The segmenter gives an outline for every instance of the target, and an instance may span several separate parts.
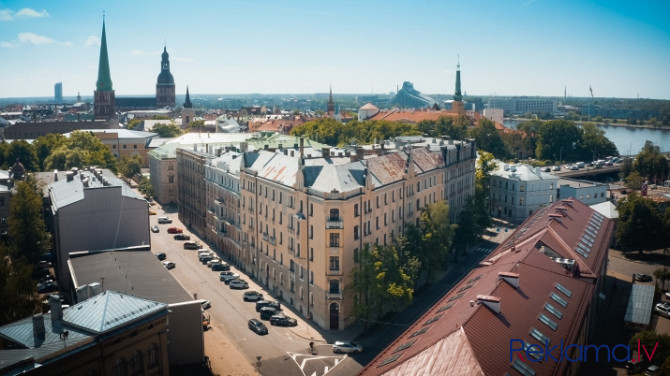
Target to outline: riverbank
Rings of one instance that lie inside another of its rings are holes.
[[[659,130],[670,131],[670,126],[656,125],[642,124],[636,125],[624,123],[599,122],[591,121],[576,121],[572,120],[577,124],[587,122],[593,123],[597,126],[602,127],[616,127],[632,129],[642,129]],[[531,121],[536,119],[518,118],[503,118],[503,123],[508,122],[521,123]],[[540,121],[560,120],[562,119],[548,119],[546,120],[542,120]]]

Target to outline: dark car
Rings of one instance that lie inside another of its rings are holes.
[[[181,234],[176,234],[178,235],[174,235],[174,239],[177,240],[182,240],[182,241],[186,240],[190,240],[190,236],[189,235]]]
[[[201,248],[200,243],[187,241],[183,244],[184,249],[199,249]]]
[[[287,316],[283,314],[278,314],[270,317],[270,321],[271,325],[282,326],[297,326],[297,320],[294,318]]]
[[[166,253],[162,252],[158,253],[157,252],[156,256],[158,259],[158,260],[162,261],[166,259]]]
[[[44,293],[58,291],[58,286],[56,282],[51,280],[44,283],[38,283],[37,286],[38,293]]]
[[[277,309],[281,309],[280,303],[275,301],[262,300],[258,300],[257,302],[256,300],[256,311],[259,312],[261,308],[266,307],[272,307]]]
[[[248,326],[251,330],[260,335],[263,334],[268,334],[268,330],[266,326],[260,321],[257,319],[250,319],[248,323]]]
[[[635,281],[646,282],[650,282],[654,279],[649,275],[640,273],[634,273],[633,276]]]
[[[278,314],[282,311],[273,307],[262,307],[259,312],[260,312],[260,318],[263,320],[268,320],[273,316]]]

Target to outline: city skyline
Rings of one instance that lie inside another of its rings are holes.
[[[95,87],[104,10],[112,81],[117,96],[152,95],[160,69],[160,55],[166,45],[178,95],[183,95],[188,84],[191,93],[220,95],[261,93],[266,94],[326,93],[331,86],[334,94],[381,94],[393,92],[405,81],[412,81],[416,89],[426,94],[448,94],[454,91],[456,64],[461,63],[463,93],[482,96],[586,96],[607,97],[669,99],[670,25],[663,19],[670,9],[670,4],[657,0],[634,5],[617,0],[601,4],[569,0],[558,4],[545,0],[529,0],[500,3],[493,1],[426,1],[418,5],[407,2],[341,1],[330,8],[308,2],[287,1],[280,4],[263,1],[258,3],[196,1],[185,7],[182,2],[93,4],[68,1],[56,5],[43,1],[0,2],[0,97],[53,97],[55,82],[63,82],[63,97],[92,96]]]

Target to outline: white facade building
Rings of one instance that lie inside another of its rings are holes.
[[[600,183],[581,180],[561,179],[559,182],[559,198],[564,199],[572,197],[590,206],[604,202],[608,199],[607,194],[607,185]]]
[[[543,205],[550,204],[557,200],[557,190],[558,178],[552,174],[542,172],[539,167],[535,168],[524,165],[510,165],[497,161],[498,168],[491,173],[490,187],[491,207],[491,216],[515,223],[520,223]]]

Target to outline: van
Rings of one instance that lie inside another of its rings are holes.
[[[260,318],[263,320],[268,320],[274,315],[280,312],[280,310],[273,307],[262,307],[259,312],[260,312]]]
[[[172,223],[172,220],[169,218],[164,216],[162,217],[158,217],[158,223],[161,224],[168,224]]]

